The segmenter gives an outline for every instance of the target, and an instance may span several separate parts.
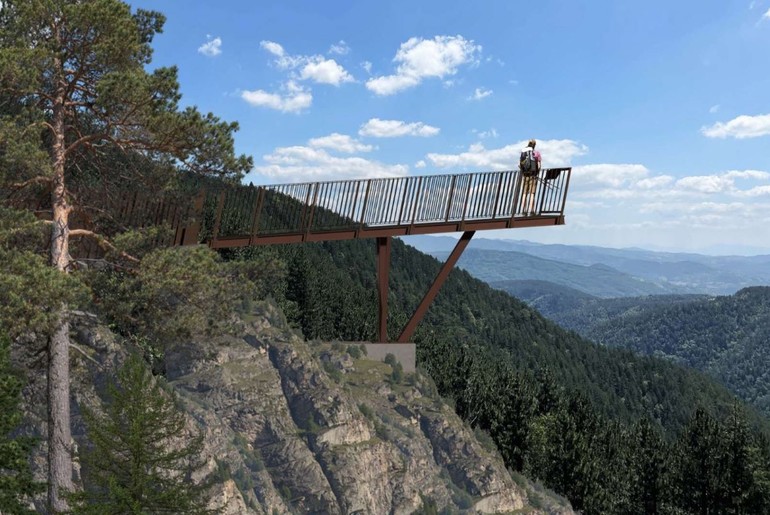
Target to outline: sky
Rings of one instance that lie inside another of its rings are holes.
[[[624,0],[544,0],[412,1],[184,0],[140,0],[130,5],[163,12],[168,18],[163,33],[155,37],[152,67],[176,65],[184,104],[239,123],[235,150],[254,157],[254,167],[244,180],[256,184],[509,170],[516,167],[519,152],[529,138],[537,139],[545,167],[573,166],[564,226],[487,232],[483,236],[543,242],[727,254],[770,254],[770,0]]]

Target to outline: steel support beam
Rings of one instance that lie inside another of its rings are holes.
[[[450,254],[430,288],[422,300],[404,329],[398,339],[398,343],[408,343],[412,336],[417,326],[422,319],[435,298],[452,269],[460,257],[476,231],[465,231]]]
[[[378,296],[379,300],[378,323],[378,341],[383,344],[388,342],[387,328],[388,306],[388,287],[391,249],[391,237],[376,237],[377,253]]]

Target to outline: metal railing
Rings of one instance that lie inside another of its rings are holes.
[[[522,179],[518,171],[495,172],[304,183],[241,187],[205,195],[202,233],[204,237],[225,238],[252,234],[256,236],[350,230],[359,228],[394,227],[419,224],[511,219],[522,213],[525,200],[522,195]],[[536,199],[536,213],[543,216],[563,215],[571,168],[555,168],[541,171],[537,178]]]

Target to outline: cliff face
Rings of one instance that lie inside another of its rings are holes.
[[[518,475],[515,482],[492,445],[480,443],[474,434],[437,395],[429,379],[415,373],[394,381],[391,365],[353,357],[359,354],[358,346],[305,342],[285,327],[280,314],[267,307],[239,328],[238,335],[189,341],[166,354],[166,377],[184,402],[191,431],[197,426],[204,430],[208,464],[195,481],[215,473],[214,503],[228,513],[351,513],[394,514],[419,512],[432,506],[452,512],[483,512],[572,513],[566,503],[546,494]],[[95,403],[102,385],[126,354],[111,333],[92,319],[74,325],[79,349],[72,352],[74,428],[75,438],[82,444],[85,435],[78,414],[79,405]],[[42,435],[46,411],[40,401],[44,391],[44,376],[33,379],[26,390],[26,405],[42,407],[29,412],[29,431]],[[44,448],[35,459],[39,470],[44,471]]]

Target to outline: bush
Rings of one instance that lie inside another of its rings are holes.
[[[361,348],[359,346],[350,344],[347,348],[347,353],[354,359],[360,359],[362,356]]]

